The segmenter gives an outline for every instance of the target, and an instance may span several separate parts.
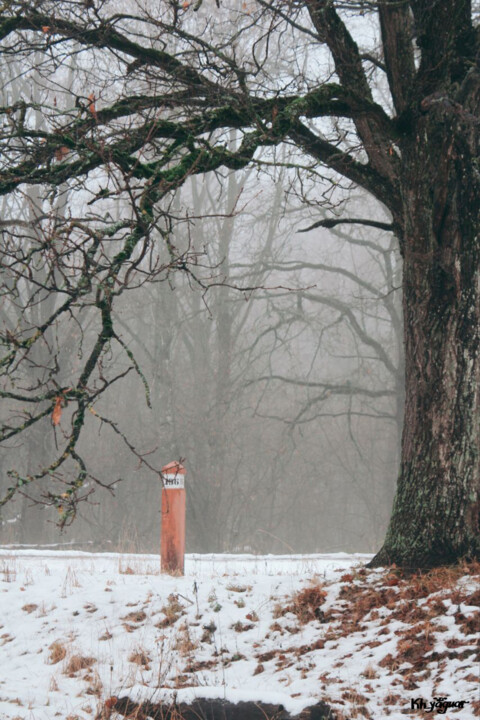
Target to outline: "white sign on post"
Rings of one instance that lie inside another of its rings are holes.
[[[173,474],[163,474],[164,486],[165,489],[179,489],[184,488],[184,474],[178,473]]]

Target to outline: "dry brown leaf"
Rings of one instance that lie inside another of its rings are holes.
[[[88,96],[89,102],[88,109],[96,121],[97,121],[98,118],[95,105],[95,97],[94,93],[92,93]]]
[[[62,412],[62,396],[57,396],[55,400],[55,405],[52,414],[52,423],[55,427],[60,423]]]

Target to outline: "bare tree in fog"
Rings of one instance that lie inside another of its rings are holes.
[[[364,508],[372,532],[381,527],[391,506],[395,485],[395,473],[398,466],[403,418],[403,334],[400,297],[401,272],[400,259],[392,239],[380,232],[375,236],[362,237],[358,230],[351,233],[335,230],[335,244],[313,233],[307,245],[310,262],[300,259],[267,265],[277,278],[288,275],[292,284],[295,276],[298,289],[295,294],[289,293],[280,301],[273,295],[266,297],[273,318],[265,336],[271,339],[272,353],[284,343],[291,349],[286,338],[299,334],[289,372],[279,372],[279,363],[273,360],[268,373],[254,380],[266,389],[256,412],[268,418],[271,394],[287,387],[295,390],[296,403],[281,414],[277,411],[277,420],[284,423],[288,434],[298,438],[307,424],[315,423],[317,441],[323,435],[330,444],[342,428],[338,460],[350,482],[342,486],[343,505],[357,508],[353,526],[358,526],[359,507]],[[376,477],[375,465],[384,457],[380,478]],[[321,477],[322,455],[319,451],[316,478]]]
[[[269,270],[258,270],[281,252],[283,244],[278,242],[278,219],[285,194],[280,172],[275,188],[262,188],[262,198],[268,197],[270,212],[259,211],[258,189],[253,189],[251,170],[240,174],[191,180],[184,191],[177,196],[176,205],[187,204],[192,214],[190,225],[180,225],[172,235],[172,242],[180,244],[191,241],[204,252],[203,260],[210,276],[208,293],[201,280],[193,286],[188,276],[172,278],[172,285],[151,284],[138,295],[138,303],[119,313],[118,319],[124,337],[135,351],[152,382],[152,401],[151,446],[157,445],[170,457],[185,457],[188,470],[188,531],[193,547],[202,550],[223,549],[258,544],[262,540],[254,536],[259,526],[264,526],[275,469],[271,466],[272,454],[263,452],[258,442],[260,423],[254,428],[250,422],[255,400],[255,388],[247,388],[254,367],[264,351],[260,346],[252,353],[248,352],[256,333],[257,309],[250,301],[255,288],[270,287]],[[236,270],[238,254],[249,257],[248,267]],[[138,511],[144,527],[149,510],[140,503]],[[123,497],[129,491],[124,487],[117,492]],[[152,525],[159,522],[154,514]]]

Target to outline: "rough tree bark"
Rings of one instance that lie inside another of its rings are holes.
[[[480,84],[476,76],[467,78],[463,104],[454,101],[440,91],[423,100],[414,139],[404,150],[400,241],[404,260],[403,300],[406,366],[406,401],[400,474],[391,522],[384,545],[372,565],[395,563],[404,566],[426,566],[452,562],[462,557],[478,557],[480,546],[479,523],[480,451],[480,220],[479,216],[480,178],[478,168]]]

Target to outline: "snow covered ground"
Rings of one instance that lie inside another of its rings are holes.
[[[444,569],[407,577],[396,571],[373,571],[362,568],[369,556],[341,554],[294,556],[188,555],[184,578],[159,574],[159,556],[0,549],[0,720],[91,720],[101,716],[107,698],[128,696],[136,701],[169,702],[175,693],[178,703],[204,696],[282,704],[293,715],[323,699],[330,704],[339,720],[367,717],[375,720],[431,717],[436,714],[464,720],[480,716],[478,639],[480,630],[480,565],[469,565],[460,570]],[[439,697],[464,706],[446,709]],[[439,704],[430,712],[436,697]]]

